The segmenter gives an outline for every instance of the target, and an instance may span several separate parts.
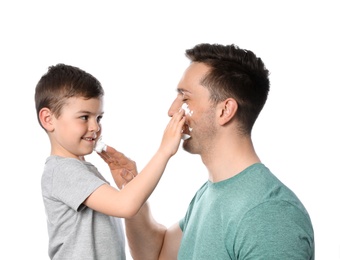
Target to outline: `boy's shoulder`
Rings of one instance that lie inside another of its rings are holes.
[[[88,163],[74,158],[68,158],[59,156],[51,155],[46,159],[45,164],[45,171],[60,169],[66,169],[67,171],[81,169],[88,169],[88,165],[92,165]]]

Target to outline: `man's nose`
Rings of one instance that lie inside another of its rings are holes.
[[[176,98],[171,105],[168,111],[168,116],[171,117],[175,114],[174,113],[178,112],[180,109],[182,105],[182,103],[181,99]]]

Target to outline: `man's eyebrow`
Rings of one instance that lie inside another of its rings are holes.
[[[185,93],[189,94],[192,92],[189,91],[181,88],[177,88],[177,92],[180,94],[187,94]]]

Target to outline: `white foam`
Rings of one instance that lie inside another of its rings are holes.
[[[185,111],[185,115],[192,116],[193,112],[194,111],[190,110],[187,103],[183,103],[181,107],[183,107],[181,108]],[[181,138],[182,140],[186,140],[190,138],[191,138],[191,136],[187,134],[182,134]],[[192,130],[193,129],[189,127],[189,131],[191,132]]]
[[[190,138],[191,138],[191,136],[187,134],[182,134],[181,138],[182,140],[186,140]]]
[[[185,116],[186,115],[192,116],[193,112],[194,111],[190,110],[187,103],[183,103],[182,108],[185,112]]]
[[[97,142],[94,149],[96,152],[100,153],[104,150],[105,152],[107,148],[107,146],[101,139],[100,137]]]

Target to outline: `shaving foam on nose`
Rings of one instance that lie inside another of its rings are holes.
[[[182,108],[185,112],[185,116],[186,115],[192,116],[193,112],[194,111],[190,110],[187,103],[183,103]]]
[[[97,140],[97,142],[94,149],[96,152],[100,153],[104,150],[105,152],[107,148],[107,145],[103,142],[101,138]]]

